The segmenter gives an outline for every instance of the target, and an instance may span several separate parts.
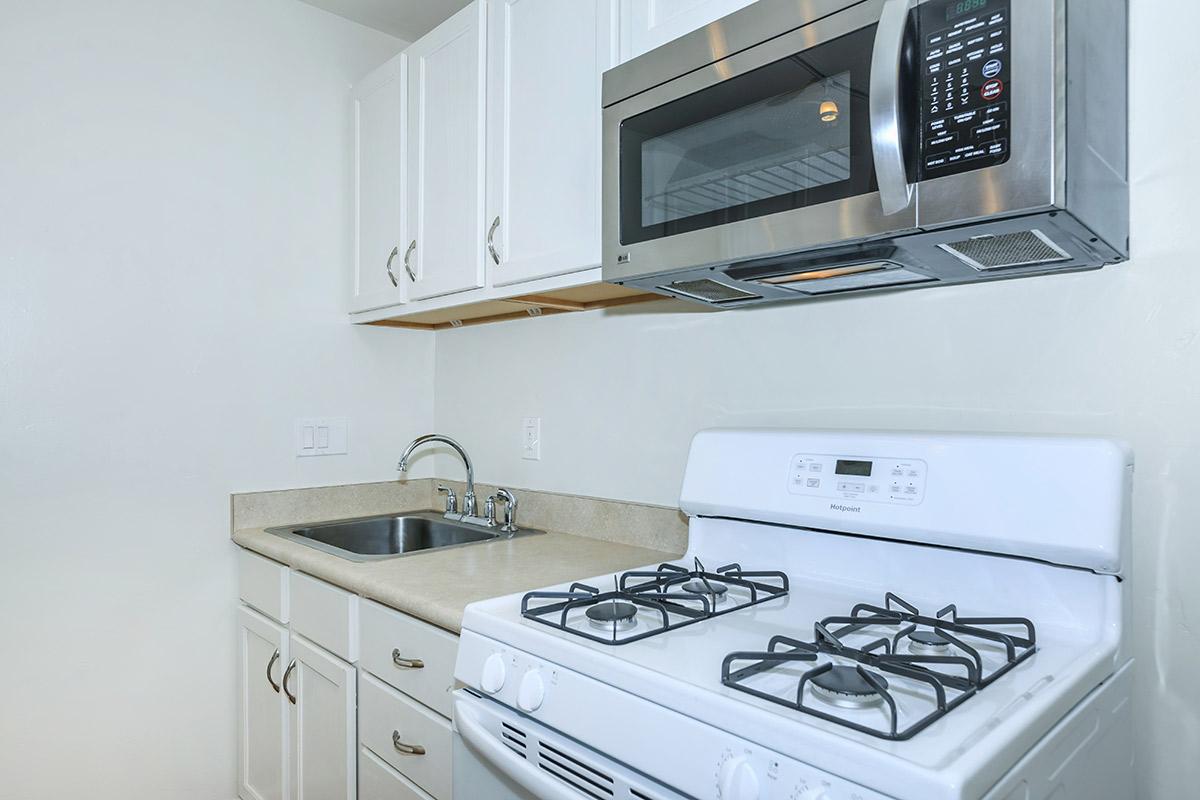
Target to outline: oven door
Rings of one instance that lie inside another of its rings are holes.
[[[791,31],[609,106],[604,113],[604,279],[612,281],[810,249],[835,242],[869,240],[916,229],[915,187],[911,184],[919,124],[919,75],[910,0],[867,0],[798,28],[795,3],[779,14],[777,29]],[[755,6],[709,27],[710,38],[753,11]],[[667,44],[656,63],[670,62]],[[785,5],[763,4],[772,14]]]
[[[455,728],[453,789],[455,797],[494,800],[594,800],[599,797],[638,798],[645,800],[687,800],[684,796],[497,702],[461,689],[455,692],[454,709]]]

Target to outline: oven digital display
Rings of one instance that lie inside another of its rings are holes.
[[[846,476],[871,477],[872,472],[873,462],[867,461],[843,460],[837,460],[835,471],[837,475]]]

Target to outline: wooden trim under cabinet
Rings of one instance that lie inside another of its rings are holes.
[[[608,284],[593,284],[584,286],[473,303],[422,312],[401,313],[391,318],[363,323],[377,326],[414,329],[437,330],[565,313],[573,313],[653,301],[672,301],[660,295]]]

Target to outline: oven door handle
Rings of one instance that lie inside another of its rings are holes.
[[[903,132],[901,128],[901,69],[909,12],[917,4],[917,0],[885,0],[877,30],[872,55],[869,106],[873,155],[883,213],[887,215],[896,214],[908,208],[912,201],[913,187],[908,179],[903,146]]]
[[[472,701],[459,696],[454,700],[454,718],[455,726],[463,740],[481,757],[507,777],[541,800],[580,800],[581,795],[563,783],[538,770],[535,766],[511,751],[496,738],[488,733],[471,708]]]

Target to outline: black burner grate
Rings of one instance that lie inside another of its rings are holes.
[[[909,739],[1032,655],[1037,650],[1034,624],[1026,618],[983,617],[961,618],[952,604],[931,617],[922,615],[917,608],[889,592],[882,607],[868,604],[856,605],[849,616],[828,617],[815,624],[814,642],[803,642],[783,636],[772,637],[765,652],[734,652],[725,657],[722,667],[722,683],[730,688],[878,737],[893,740]],[[888,726],[884,729],[868,726],[805,702],[805,687],[821,684],[821,678],[838,666],[832,658],[850,662],[860,678],[880,696],[887,709]],[[878,673],[900,676],[928,687],[932,700],[932,710],[900,729],[897,703]],[[800,677],[794,697],[765,692],[746,683],[755,676],[786,665],[804,661],[818,661],[821,655],[832,659],[807,671]],[[945,639],[946,654],[899,653],[901,643],[918,633],[932,634],[918,637],[920,643]],[[967,641],[987,641],[1002,647],[1006,656],[1002,665],[986,673],[982,654]],[[856,648],[845,644],[844,637],[876,627],[895,628],[897,632]],[[1025,636],[1006,634],[994,628],[1017,627],[1025,630]],[[734,670],[736,662],[752,662]],[[958,693],[949,698],[948,691]]]
[[[573,583],[567,592],[534,591],[522,598],[521,614],[526,618],[593,641],[608,645],[623,645],[787,595],[789,587],[787,575],[777,571],[746,571],[736,562],[713,571],[706,570],[699,560],[695,558],[693,570],[666,562],[654,570],[630,571],[614,577],[614,590],[605,592],[582,583]],[[589,608],[606,602],[626,602],[635,605],[644,630],[635,632],[613,620],[611,630],[601,634],[593,621],[588,631],[568,621],[571,611]],[[698,593],[685,590],[682,585],[697,581],[710,590]],[[726,587],[724,602],[719,609],[715,601],[720,586]],[[730,599],[732,587],[739,588],[742,601]]]

